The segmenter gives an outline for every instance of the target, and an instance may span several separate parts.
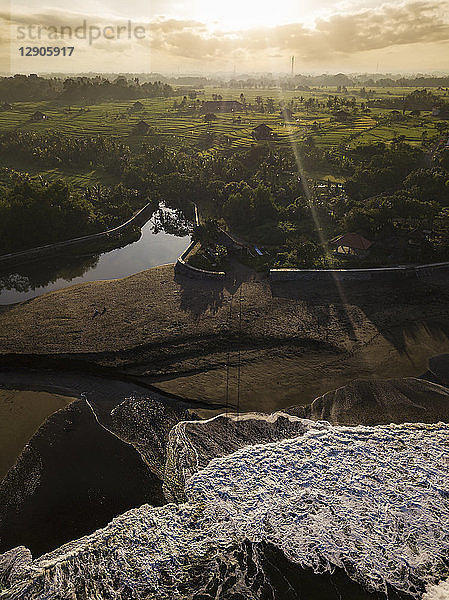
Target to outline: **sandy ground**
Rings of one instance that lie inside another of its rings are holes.
[[[14,463],[23,448],[47,417],[70,403],[74,399],[65,396],[43,392],[8,390],[0,389],[0,481]]]
[[[11,362],[19,355],[39,354],[80,360],[86,363],[105,366],[155,384],[164,390],[192,399],[238,406],[242,410],[271,410],[292,404],[307,403],[322,393],[358,377],[390,377],[400,375],[419,375],[426,370],[429,357],[449,350],[449,279],[445,278],[393,282],[383,285],[368,282],[346,283],[338,287],[322,283],[287,283],[272,285],[266,280],[244,279],[223,284],[193,281],[175,276],[172,266],[162,266],[123,279],[77,285],[8,308],[0,313],[0,355],[13,354]]]

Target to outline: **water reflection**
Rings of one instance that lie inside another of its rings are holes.
[[[175,209],[168,210],[165,208],[159,208],[154,214],[151,220],[153,225],[152,231],[156,234],[162,231],[168,234],[181,237],[189,235],[192,230],[192,222],[185,216],[181,210]]]
[[[158,265],[174,262],[188,244],[192,225],[182,211],[161,207],[143,227],[139,238],[123,247],[114,249],[101,254],[63,257],[38,261],[15,267],[12,272],[0,275],[0,302],[3,305],[23,301],[45,293],[66,287],[73,284],[98,280],[121,278]]]
[[[95,269],[99,260],[99,255],[84,257],[67,257],[31,263],[15,267],[15,272],[0,276],[0,290],[16,291],[20,293],[26,293],[56,283],[60,278],[68,282],[76,278],[83,277],[84,274],[91,269]]]

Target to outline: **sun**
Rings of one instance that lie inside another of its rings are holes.
[[[281,4],[272,2],[272,0],[226,0],[222,2],[211,3],[209,0],[197,0],[196,5],[198,17],[217,29],[235,31],[257,28],[271,27],[298,20],[298,3],[291,0],[284,0]]]

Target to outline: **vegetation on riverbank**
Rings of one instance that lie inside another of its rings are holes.
[[[4,166],[0,179],[1,253],[105,229],[125,220],[146,202],[163,203],[191,215],[191,202],[197,202],[204,219],[213,219],[251,244],[263,246],[263,259],[254,256],[249,262],[257,267],[314,267],[355,264],[374,265],[447,259],[449,244],[448,218],[449,202],[449,150],[443,148],[449,122],[433,117],[430,110],[436,102],[443,111],[447,103],[443,92],[365,90],[350,90],[341,85],[334,89],[272,90],[244,89],[239,96],[235,89],[208,90],[215,102],[232,94],[242,106],[239,114],[224,113],[205,120],[201,107],[208,94],[197,90],[180,97],[96,103],[94,98],[84,96],[80,107],[48,101],[39,104],[46,118],[36,122],[29,116],[39,103],[17,102],[0,112],[0,161]],[[330,239],[352,230],[375,242],[369,256],[333,257]],[[263,122],[272,128],[272,135],[258,143],[252,138],[252,127]],[[147,135],[135,135],[136,124],[145,118],[151,130]],[[63,88],[78,91],[88,84],[78,81]],[[220,243],[217,239],[211,260],[217,264]],[[140,83],[128,83],[125,88],[137,93]],[[104,84],[104,88],[116,93],[118,84]],[[103,85],[93,82],[88,89],[95,90]]]

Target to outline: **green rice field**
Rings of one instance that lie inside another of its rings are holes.
[[[198,102],[188,99],[186,109],[175,108],[183,99],[182,95],[165,99],[142,99],[143,109],[134,113],[130,110],[134,101],[106,102],[90,105],[67,105],[53,101],[43,102],[16,102],[12,109],[0,110],[0,132],[15,131],[44,133],[53,131],[64,135],[83,136],[113,136],[121,139],[132,147],[145,140],[155,144],[163,144],[173,148],[188,148],[205,153],[216,152],[228,153],[235,149],[246,148],[255,143],[251,131],[262,122],[271,127],[276,136],[270,144],[284,146],[292,145],[309,137],[319,147],[345,147],[378,141],[387,142],[398,136],[404,136],[406,142],[415,145],[421,144],[424,137],[432,138],[438,134],[434,124],[440,119],[422,111],[419,117],[397,115],[394,119],[391,110],[375,108],[365,114],[361,110],[361,103],[366,102],[358,93],[359,89],[350,89],[344,94],[336,92],[336,88],[322,88],[306,91],[283,91],[278,88],[267,89],[209,88],[198,91],[198,101],[211,100],[213,94],[220,94],[223,100],[239,100],[242,92],[251,108],[238,114],[218,114],[216,120],[209,124],[204,121],[204,116],[188,108]],[[338,122],[324,106],[329,96],[356,97],[357,110],[347,122]],[[92,185],[101,181],[107,184],[102,173],[91,171],[84,173],[70,173],[60,169],[53,169],[40,173],[51,179],[63,176],[76,186]],[[416,88],[376,88],[375,98],[402,96]],[[255,110],[257,96],[274,100],[276,109],[274,113],[262,113]],[[296,104],[292,120],[286,123],[280,115],[280,102]],[[133,133],[135,125],[142,119],[152,128],[148,135],[138,136]],[[2,157],[0,165],[32,171],[29,165],[20,165],[11,157]],[[302,101],[310,97],[316,98],[320,104],[318,108],[306,110]],[[33,121],[31,117],[36,110],[46,115],[45,120]],[[433,91],[447,97],[449,91]]]

